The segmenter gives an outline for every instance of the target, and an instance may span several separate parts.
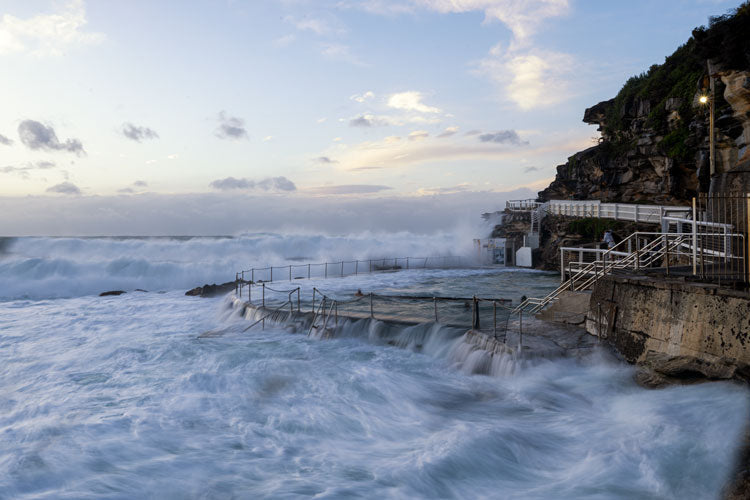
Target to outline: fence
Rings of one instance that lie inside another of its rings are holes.
[[[685,217],[692,212],[690,207],[609,203],[603,203],[598,200],[550,200],[547,210],[549,214],[577,217],[592,217],[648,223],[661,223],[663,218],[667,216],[681,216]]]
[[[317,335],[330,334],[344,319],[374,319],[393,322],[414,324],[435,322],[444,325],[482,331],[497,337],[506,333],[512,313],[511,300],[500,298],[423,296],[409,295],[356,294],[352,297],[343,298],[330,295],[313,286],[311,301],[302,301],[300,297],[300,287],[284,290],[272,288],[265,283],[249,285],[248,303],[261,307],[264,314],[244,330],[257,325],[265,326],[265,321],[277,313],[288,309],[291,314],[307,312],[312,315],[308,335],[315,331]],[[522,312],[519,316],[519,333],[523,323]]]
[[[243,286],[252,283],[290,281],[301,279],[343,277],[375,272],[394,271],[405,269],[442,268],[465,267],[472,263],[464,257],[454,256],[441,256],[439,257],[403,257],[361,260],[353,260],[333,262],[298,264],[290,264],[282,266],[272,266],[261,268],[253,268],[236,273],[237,293],[241,298]]]
[[[534,199],[526,199],[522,200],[512,200],[506,201],[506,209],[512,211],[533,211],[537,209],[543,203],[538,202]]]
[[[706,280],[715,281],[720,284],[724,281],[742,281],[745,285],[750,284],[750,266],[747,261],[750,254],[748,231],[750,224],[750,193],[734,192],[702,194],[693,200],[695,217],[693,232],[699,231],[692,246],[692,273]],[[742,235],[741,239],[735,235]]]

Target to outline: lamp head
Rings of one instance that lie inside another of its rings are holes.
[[[704,95],[701,95],[699,98],[699,102],[702,104],[706,104],[708,101],[708,96]]]

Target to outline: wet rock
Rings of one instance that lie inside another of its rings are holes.
[[[218,285],[216,284],[206,284],[201,287],[197,287],[186,292],[185,295],[190,296],[213,297],[226,294],[235,289],[236,283],[233,281]]]
[[[99,294],[100,297],[109,296],[118,296],[122,294],[124,294],[127,292],[120,290],[114,290],[110,291],[106,291]]]

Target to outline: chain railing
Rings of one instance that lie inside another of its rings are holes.
[[[327,293],[313,286],[310,303],[305,303],[304,313],[300,299],[300,287],[284,290],[272,288],[265,283],[250,285],[247,303],[258,307],[262,315],[244,330],[260,325],[265,329],[265,321],[288,308],[289,314],[285,319],[293,317],[295,313],[311,315],[308,336],[315,332],[316,336],[331,336],[342,320],[357,320],[368,319],[409,324],[432,323],[480,331],[497,338],[506,333],[511,317],[518,313],[519,334],[522,334],[523,311],[514,314],[510,299],[499,298],[396,295],[357,292],[353,297],[345,298]]]
[[[253,283],[267,283],[283,281],[291,281],[303,279],[343,277],[379,272],[388,272],[411,269],[468,267],[473,264],[469,259],[459,256],[439,256],[435,257],[398,257],[362,260],[344,260],[332,262],[296,264],[289,264],[281,266],[271,266],[260,268],[253,268],[237,272],[235,279],[237,296],[241,297],[243,293],[243,288]]]

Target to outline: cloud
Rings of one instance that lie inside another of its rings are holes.
[[[372,91],[367,91],[360,95],[354,95],[350,96],[350,99],[357,102],[362,103],[366,102],[366,101],[374,99],[375,95]]]
[[[334,164],[339,162],[336,160],[334,160],[327,156],[321,156],[315,159],[315,161],[319,163],[328,164]]]
[[[81,191],[75,184],[68,182],[63,182],[50,187],[45,191],[51,193],[55,193],[69,195],[80,195]]]
[[[278,177],[266,178],[259,181],[250,180],[246,178],[242,178],[238,179],[233,177],[229,177],[211,182],[209,186],[220,191],[241,190],[249,190],[258,189],[264,191],[284,191],[288,192],[295,191],[296,187],[294,183],[285,177],[281,176]]]
[[[411,132],[408,136],[409,141],[416,141],[425,139],[429,137],[429,133],[427,131],[421,130]]]
[[[512,144],[519,145],[528,144],[528,141],[522,141],[515,130],[505,130],[492,133],[486,133],[478,136],[479,141],[485,143]]]
[[[523,172],[526,173],[536,172],[541,170],[541,168],[534,166],[528,166],[523,169]]]
[[[440,134],[436,136],[439,138],[446,138],[454,135],[458,132],[459,128],[460,127],[454,126],[450,127],[448,127]]]
[[[392,187],[380,185],[356,184],[344,185],[322,186],[305,189],[304,192],[308,194],[319,195],[343,195],[366,194],[370,194],[393,189]]]
[[[471,251],[471,238],[479,235],[470,224],[491,207],[504,205],[506,200],[536,197],[536,191],[521,189],[512,192],[480,191],[430,196],[407,196],[387,195],[390,191],[371,196],[323,196],[298,194],[286,197],[281,204],[276,196],[260,194],[252,197],[241,191],[192,194],[162,194],[148,193],[129,196],[0,196],[3,215],[3,230],[4,234],[54,236],[74,234],[83,236],[128,234],[153,235],[210,235],[268,231],[278,234],[329,234],[333,235],[362,234],[363,228],[368,228],[364,238],[373,243],[395,241],[386,239],[399,231],[409,231],[415,235],[398,236],[398,241],[409,242],[403,255],[442,254]],[[228,217],[228,213],[264,214],[250,221],[245,217]],[[436,238],[424,238],[432,233]]]
[[[417,91],[407,91],[405,92],[397,93],[390,96],[387,103],[389,107],[396,109],[410,111],[415,111],[423,113],[438,113],[442,112],[439,108],[428,106],[422,103],[423,95]]]
[[[134,141],[139,142],[145,139],[155,139],[159,137],[158,133],[151,129],[146,127],[137,126],[131,123],[124,123],[122,127],[122,132],[124,136]]]
[[[0,55],[4,54],[29,52],[37,56],[62,56],[67,49],[79,46],[97,44],[104,40],[104,34],[82,31],[87,23],[85,8],[83,0],[72,0],[65,6],[61,12],[50,14],[42,14],[26,19],[22,19],[5,13],[0,20]]]
[[[359,58],[352,54],[349,46],[338,43],[324,43],[321,47],[321,54],[329,59],[341,61],[360,66],[366,66]]]
[[[4,137],[1,133],[0,136],[0,144],[4,145],[9,146],[13,144],[13,141],[5,136]]]
[[[504,51],[498,44],[490,50],[490,55],[479,63],[479,72],[488,76],[502,88],[506,98],[524,110],[548,107],[568,99],[570,94],[570,77],[576,65],[575,59],[570,55],[557,52],[532,49],[521,52],[513,48]]]
[[[473,130],[468,131],[463,135],[468,136],[473,136],[481,134],[482,132],[481,130],[477,130],[475,129]]]
[[[166,155],[168,156],[166,158],[170,160],[175,160],[179,158],[179,155],[175,153],[175,154]]]
[[[470,184],[466,183],[463,183],[455,186],[443,187],[421,188],[417,190],[416,194],[420,196],[461,193],[469,191]]]
[[[132,194],[138,192],[142,192],[148,185],[146,181],[140,180],[136,180],[129,186],[118,190],[118,193],[127,194]]]
[[[227,115],[225,111],[221,111],[218,116],[219,124],[215,132],[216,136],[222,139],[230,139],[232,140],[245,139],[249,138],[245,125],[244,120],[240,118]]]
[[[485,13],[485,22],[500,21],[512,31],[512,38],[504,51],[499,44],[491,50],[488,56],[479,63],[479,73],[486,75],[500,86],[504,99],[513,102],[523,110],[552,106],[567,98],[575,62],[574,58],[568,54],[540,49],[533,44],[533,38],[546,20],[566,15],[570,9],[570,0],[412,0],[408,3],[394,0],[364,0],[362,7],[365,11],[383,14],[410,12],[420,8],[446,14],[456,14],[478,11]]]
[[[293,43],[296,39],[295,35],[293,34],[289,34],[282,36],[274,40],[274,44],[279,47],[285,47]]]
[[[65,151],[75,153],[80,156],[86,154],[81,143],[78,139],[69,139],[64,142],[59,141],[53,128],[33,120],[23,120],[18,127],[18,132],[21,142],[30,149],[35,150],[58,151]]]
[[[47,161],[34,162],[36,163],[28,162],[23,166],[10,166],[0,167],[0,173],[16,175],[24,179],[29,179],[30,177],[29,172],[37,170],[46,170],[56,167],[55,163]]]
[[[390,124],[387,119],[370,114],[365,114],[354,118],[349,121],[349,126],[354,127],[362,127],[367,128],[375,126],[386,126]]]
[[[518,42],[523,42],[529,39],[538,29],[544,20],[551,17],[556,17],[566,14],[569,8],[569,0],[526,0],[522,1],[514,0],[411,0],[415,5],[442,13],[463,13],[473,11],[484,11],[486,21],[498,20],[509,28]]]

